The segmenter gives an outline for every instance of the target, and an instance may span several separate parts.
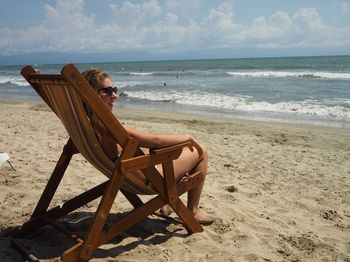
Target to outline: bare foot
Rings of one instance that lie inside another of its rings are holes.
[[[169,216],[173,211],[171,207],[167,204],[168,205],[164,205],[160,210],[160,213],[164,215]]]
[[[215,220],[214,218],[208,215],[207,215],[201,211],[199,209],[194,215],[195,218],[200,224],[204,225],[208,225],[212,224]]]

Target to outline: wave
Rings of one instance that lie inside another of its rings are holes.
[[[121,72],[123,73],[118,72],[114,72],[116,76],[117,75],[125,75],[144,76],[152,76],[173,77],[177,77],[175,78],[186,76],[200,76],[198,77],[205,76],[209,76],[224,75],[226,71],[218,70],[197,70],[191,69],[193,70],[185,70],[187,71],[179,70],[166,70],[162,71],[144,72]]]
[[[0,79],[0,84],[14,84],[20,86],[29,86],[29,83],[22,77],[17,77],[5,76],[1,76]]]
[[[226,110],[234,112],[267,113],[273,113],[290,114],[303,116],[327,117],[349,121],[350,121],[350,101],[342,101],[345,106],[326,104],[319,101],[312,100],[296,101],[290,101],[274,103],[263,101],[252,101],[250,97],[237,96],[235,97],[225,95],[205,93],[200,93],[194,94],[190,92],[178,92],[164,91],[155,93],[144,91],[136,91],[134,92],[127,92],[129,98],[134,98],[142,100],[147,100],[155,102],[169,102],[182,105],[205,107],[221,110]]]
[[[187,77],[196,77],[201,78],[206,77],[223,77],[228,75],[235,77],[244,77],[263,78],[267,77],[284,78],[290,77],[291,78],[312,78],[335,79],[350,79],[350,72],[338,72],[316,71],[276,71],[272,70],[268,71],[255,71],[251,70],[243,71],[227,71],[230,69],[222,70],[224,69],[198,70],[192,69],[183,71],[181,70],[170,70],[147,72],[112,72],[117,78],[121,76],[129,76],[131,75],[137,77],[137,76],[168,77],[180,78]]]
[[[225,72],[229,75],[239,77],[294,77],[311,78],[315,78],[336,79],[350,79],[350,73],[345,73],[323,72],[303,72],[281,71],[258,71],[250,72],[252,71],[238,72],[232,72],[228,71],[230,72]]]
[[[199,76],[197,77],[223,76],[228,75],[236,77],[255,77],[259,78],[270,77],[282,78],[286,77],[310,78],[335,79],[350,79],[350,73],[329,72],[325,72],[319,71],[320,72],[304,71],[297,72],[295,71],[237,71],[211,70],[203,70],[205,71],[197,70],[190,70],[183,72],[174,71],[144,72],[132,72],[128,73],[129,75],[142,76],[173,76],[177,78],[185,76]]]
[[[132,75],[143,76],[153,75],[155,73],[151,72],[131,72],[128,74]]]

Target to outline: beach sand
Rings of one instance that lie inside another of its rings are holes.
[[[214,118],[182,114],[158,112],[144,112],[120,109],[117,114],[123,122],[143,130],[156,133],[178,133],[191,134],[208,147],[210,156],[208,174],[201,202],[201,208],[207,213],[217,218],[215,223],[204,228],[204,232],[187,236],[184,227],[156,217],[150,217],[97,250],[90,261],[350,261],[350,129]],[[0,103],[0,151],[9,153],[14,172],[6,162],[0,168],[0,231],[19,225],[29,218],[68,137],[58,118],[44,104],[31,102],[12,102],[2,99]],[[80,156],[74,156],[72,161],[53,201],[52,207],[106,179],[95,170]],[[43,227],[36,235],[21,240],[22,245],[31,246],[31,251],[38,256],[58,256],[62,250],[72,244],[67,238],[49,227]],[[94,201],[62,221],[64,226],[78,233],[87,229],[98,203]],[[0,260],[4,262],[23,261],[21,255],[14,250],[7,238],[0,237]],[[115,217],[128,210],[131,205],[119,194],[113,208]]]

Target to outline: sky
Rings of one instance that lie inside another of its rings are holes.
[[[350,55],[350,0],[184,0],[148,0],[144,1],[130,0],[126,1],[118,0],[37,0],[33,1],[21,0],[2,0],[0,12],[0,65],[35,63],[100,62],[191,59],[289,56]]]

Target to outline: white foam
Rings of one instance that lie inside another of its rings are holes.
[[[301,77],[308,78],[306,77],[315,78],[337,79],[350,79],[350,73],[344,73],[322,72],[318,72],[306,71],[302,72],[284,71],[254,71],[256,72],[248,71],[242,71],[238,72],[227,72],[228,75],[239,77]]]
[[[19,86],[29,86],[28,82],[25,79],[21,77],[2,76],[0,78],[0,84],[8,83],[13,84],[15,84]]]
[[[285,113],[297,115],[309,115],[321,117],[330,117],[340,119],[346,119],[350,121],[350,107],[338,106],[329,106],[324,104],[320,104],[312,100],[299,101],[301,102],[292,101],[275,103],[271,103],[264,101],[256,102],[258,101],[251,101],[249,97],[236,96],[236,97],[218,94],[202,93],[198,93],[194,94],[190,92],[162,91],[153,92],[140,91],[136,92],[127,92],[130,98],[146,99],[152,101],[171,101],[180,104],[198,106],[203,106],[212,107],[217,109],[221,109],[246,112],[267,113]]]
[[[152,75],[155,73],[151,72],[131,72],[128,74],[132,75],[145,76]]]
[[[126,82],[116,81],[118,82],[114,82],[114,85],[118,87],[118,90],[120,88],[124,88],[128,86],[128,83]]]

